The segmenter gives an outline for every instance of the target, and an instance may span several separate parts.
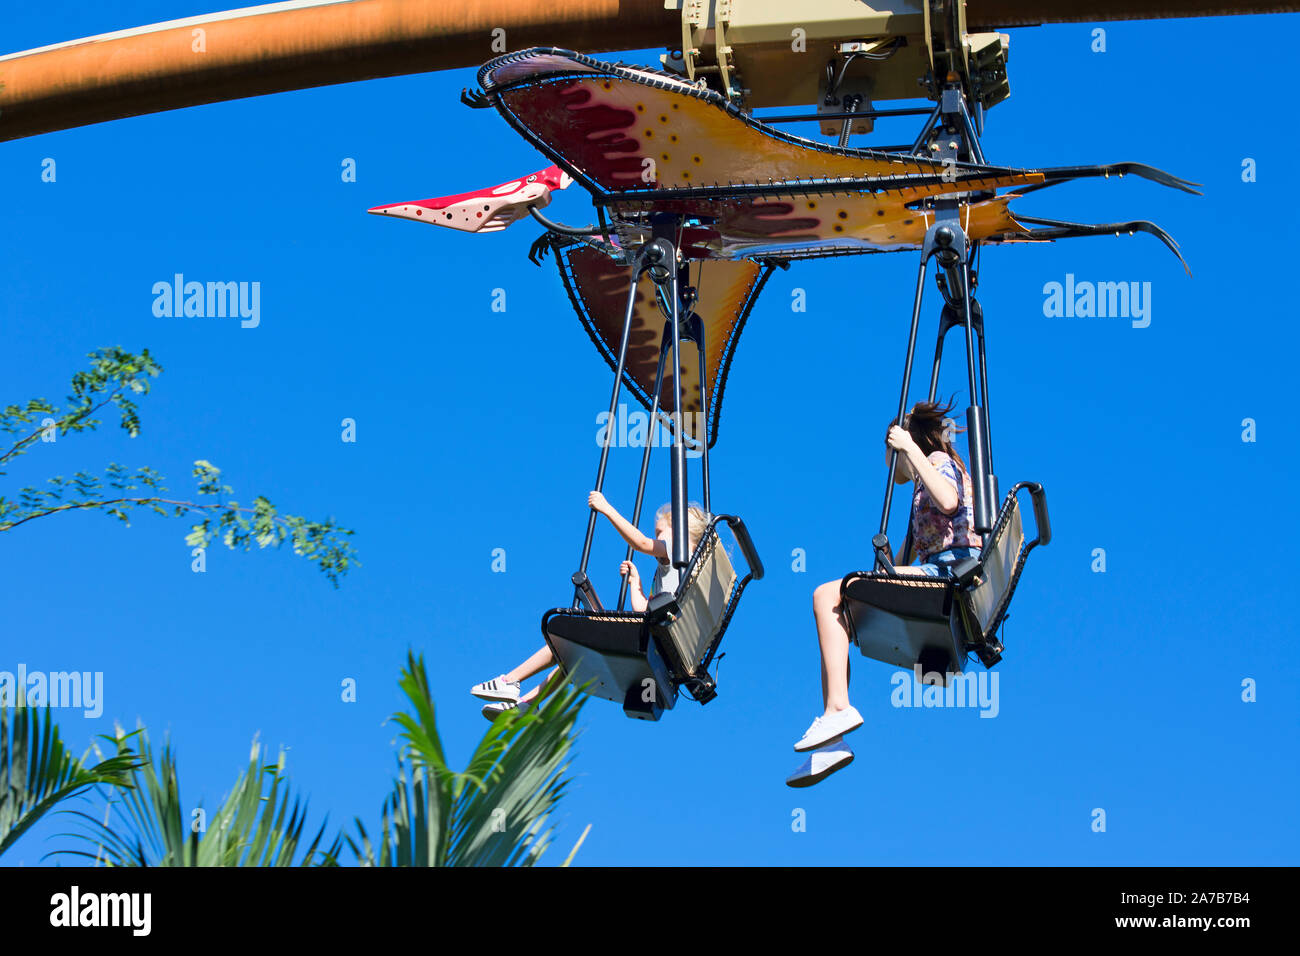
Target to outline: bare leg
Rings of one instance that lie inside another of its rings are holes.
[[[552,652],[548,646],[544,646],[526,660],[504,675],[505,680],[509,682],[521,682],[535,675],[554,663]]]
[[[816,587],[813,598],[814,612],[821,653],[821,670],[825,715],[849,708],[848,686],[850,633],[840,605],[840,581],[831,581]],[[919,566],[900,566],[895,569],[901,574],[916,575],[925,574]]]
[[[814,613],[821,653],[821,670],[825,715],[846,709],[850,706],[848,694],[848,679],[850,634],[840,606],[839,580],[822,584],[815,589],[813,599]]]
[[[544,697],[554,692],[563,682],[563,676],[558,668],[554,668],[541,683],[519,699],[520,705],[531,703],[536,699]]]

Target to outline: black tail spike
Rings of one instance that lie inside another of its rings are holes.
[[[1069,238],[1127,232],[1131,233],[1139,231],[1150,234],[1161,240],[1178,259],[1189,277],[1193,274],[1182,255],[1178,244],[1169,233],[1155,223],[1146,220],[1103,224],[1083,224],[1025,216],[1013,213],[1014,218],[1021,223],[1050,227],[1030,231],[1030,237],[1038,239],[1048,239]]]
[[[1077,179],[1129,175],[1134,175],[1168,187],[1177,189],[1195,195],[1202,195],[1195,187],[1201,185],[1181,178],[1150,165],[1133,162],[1088,166],[1058,167],[1039,170],[1047,179],[1043,183],[1018,188],[1019,192],[1024,193]]]

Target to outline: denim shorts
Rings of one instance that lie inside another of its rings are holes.
[[[926,556],[924,561],[919,567],[925,575],[933,577],[951,577],[951,566],[967,558],[980,559],[981,548],[960,546],[951,548]]]

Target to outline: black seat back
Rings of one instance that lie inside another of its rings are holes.
[[[960,593],[960,607],[967,644],[973,646],[994,641],[999,627],[1007,611],[1029,554],[1035,547],[1049,543],[1051,534],[1044,489],[1039,483],[1023,482],[1013,487],[1006,497],[993,528],[986,537],[979,564],[969,583]],[[1035,518],[1036,536],[1032,539],[1026,539],[1019,497],[1021,489],[1030,492]]]
[[[719,515],[713,518],[703,532],[675,594],[655,596],[650,602],[648,614],[651,631],[676,680],[687,688],[696,699],[705,702],[715,696],[714,683],[708,672],[709,665],[723,637],[744,589],[751,580],[763,577],[763,568],[743,522],[735,516]],[[738,574],[718,531],[718,522],[725,522],[730,527],[748,567],[743,577]]]

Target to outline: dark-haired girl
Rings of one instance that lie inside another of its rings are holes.
[[[914,482],[911,516],[912,551],[920,557],[920,566],[909,565],[911,555],[900,552],[894,562],[899,573],[926,574],[932,576],[947,576],[953,564],[967,557],[979,558],[982,538],[973,531],[973,483],[961,457],[949,440],[947,415],[952,411],[952,405],[941,406],[933,402],[920,402],[904,419],[904,427],[890,426],[886,444],[898,453],[894,479],[896,483]],[[954,433],[965,429],[953,428]]]
[[[954,406],[920,401],[904,419],[903,427],[891,424],[886,439],[888,449],[897,452],[894,481],[900,484],[911,481],[914,487],[910,522],[912,547],[901,549],[895,562],[898,573],[947,576],[953,564],[967,557],[979,557],[982,540],[973,530],[973,483],[959,454],[950,442],[947,416]],[[842,737],[862,725],[862,716],[848,701],[848,658],[850,633],[840,605],[840,580],[820,584],[814,591],[813,606],[820,647],[824,711],[795,745],[796,752],[813,751],[808,761],[786,781],[790,786],[806,786],[817,782],[850,763],[854,756]],[[920,556],[920,565],[910,565],[907,550]]]

